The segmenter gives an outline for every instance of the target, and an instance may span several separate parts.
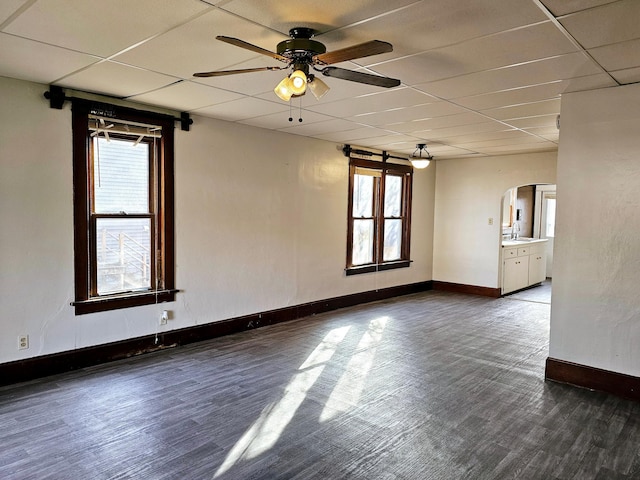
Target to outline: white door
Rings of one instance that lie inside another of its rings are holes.
[[[546,243],[546,277],[552,278],[553,251],[555,232],[556,195],[555,192],[542,192],[542,209],[541,214],[540,237],[548,239]]]

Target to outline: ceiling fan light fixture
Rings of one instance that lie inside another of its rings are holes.
[[[307,77],[305,73],[301,70],[295,70],[289,77],[289,89],[292,91],[293,95],[302,95],[306,91],[307,83]]]
[[[275,88],[274,91],[277,96],[284,101],[288,102],[292,98],[293,92],[290,86],[291,81],[290,81],[289,77],[285,77]]]
[[[426,148],[426,144],[417,144],[416,149],[411,156],[409,160],[414,168],[419,169],[423,169],[427,167],[430,163],[433,158],[429,153]],[[424,158],[422,155],[423,151],[427,154]]]
[[[318,101],[331,89],[325,82],[318,78],[314,75],[310,75],[309,80],[308,86],[311,92],[315,97]]]

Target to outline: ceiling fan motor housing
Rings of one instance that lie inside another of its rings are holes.
[[[277,53],[283,56],[296,61],[311,61],[312,57],[326,52],[326,47],[321,43],[311,39],[315,32],[313,29],[302,27],[291,28],[289,34],[291,38],[278,43],[276,50]]]

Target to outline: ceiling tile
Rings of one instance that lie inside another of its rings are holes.
[[[416,85],[418,89],[439,97],[447,99],[500,91],[508,89],[545,83],[560,79],[567,79],[600,73],[601,69],[583,53],[572,53],[519,64],[461,76],[444,80]]]
[[[349,118],[352,120],[374,126],[387,125],[391,128],[393,124],[412,122],[416,120],[431,119],[437,117],[447,116],[466,113],[465,109],[448,102],[440,101],[434,103],[419,105],[413,107],[399,108],[383,111],[358,115]]]
[[[274,50],[277,43],[286,37],[220,10],[213,10],[117,56],[118,61],[139,66],[160,72],[192,80],[193,73],[198,72],[252,67],[257,66],[283,66],[283,64],[266,56],[259,55],[254,52],[216,40],[217,35],[240,37],[245,41],[269,50]],[[241,75],[252,77],[254,81],[259,81],[264,73],[276,73],[275,71]],[[255,63],[239,65],[253,59]],[[239,79],[240,75],[234,75],[231,81]],[[205,79],[197,79],[204,83]]]
[[[262,128],[275,129],[282,129],[301,124],[305,125],[319,122],[323,122],[333,120],[331,117],[306,110],[293,109],[290,111],[280,112],[239,121],[241,123]],[[298,120],[302,118],[302,123]],[[288,121],[290,117],[292,120]]]
[[[558,80],[553,82],[525,87],[520,87],[512,89],[467,97],[458,98],[453,100],[456,104],[461,105],[474,110],[485,110],[495,107],[513,105],[527,103],[559,97],[566,87],[565,82]]]
[[[66,77],[58,82],[61,86],[119,97],[129,97],[166,86],[176,82],[176,78],[109,61],[103,61],[93,65],[86,69]]]
[[[529,117],[509,120],[507,123],[512,126],[518,128],[526,129],[534,127],[548,127],[556,125],[557,113],[552,115],[542,115],[533,117]]]
[[[594,58],[599,63],[608,71],[613,71],[626,69],[640,66],[640,39],[636,39],[611,45],[590,49],[589,52]]]
[[[531,26],[484,37],[429,51],[425,53],[374,66],[377,73],[401,79],[406,85],[414,85],[445,78],[511,65],[519,64],[529,61],[572,52],[576,50],[572,43],[549,21]]]
[[[332,42],[341,48],[348,45],[374,39],[384,40],[393,44],[394,53],[364,58],[356,61],[361,65],[367,65],[389,59],[393,56],[401,56],[418,53],[471,39],[546,20],[546,16],[542,12],[533,2],[515,2],[511,0],[476,0],[472,2],[453,2],[449,0],[431,0],[427,2],[415,2],[407,7],[383,16],[374,17],[346,28],[331,32],[321,37],[322,41]]]
[[[605,73],[600,73],[602,74],[590,75],[581,77],[577,77],[569,80],[563,81],[565,88],[562,93],[565,93],[603,88],[616,86],[616,82],[611,77],[611,76]]]
[[[288,104],[267,101],[262,99],[249,97],[245,97],[240,99],[195,110],[194,113],[221,119],[235,121],[281,112],[288,112],[289,108]]]
[[[388,134],[388,132],[384,130],[367,126],[363,126],[350,130],[346,130],[314,135],[318,138],[330,141],[341,142],[353,142],[359,140]]]
[[[537,135],[543,136],[556,135],[558,134],[558,130],[556,126],[548,126],[544,127],[537,127],[527,128],[526,131]]]
[[[421,141],[421,139],[417,137],[405,135],[396,134],[394,135],[389,135],[378,137],[374,137],[358,140],[362,145],[372,147],[384,147],[388,145],[391,150],[394,143],[398,144],[406,142],[409,142],[410,144],[415,146],[416,143]]]
[[[292,133],[300,135],[309,135],[313,136],[352,129],[355,124],[346,120],[338,119],[332,119],[327,121],[312,123],[308,124],[304,122],[300,123],[296,121],[295,114],[294,116],[294,121],[292,126],[288,126],[284,128],[279,129],[279,131],[287,133]]]
[[[515,145],[492,147],[485,147],[477,150],[480,152],[491,155],[522,153],[536,151],[550,151],[555,150],[559,147],[556,143],[548,141],[543,141],[524,145]]]
[[[502,131],[509,127],[498,122],[490,121],[486,121],[482,123],[470,124],[436,128],[422,132],[413,132],[414,135],[432,140],[447,141],[448,138],[486,132],[497,132]]]
[[[546,139],[557,143],[559,140],[559,130],[555,127],[533,127],[535,128],[526,129],[526,131],[534,134]]]
[[[219,89],[187,81],[182,81],[154,91],[131,97],[130,99],[137,102],[152,104],[183,111],[188,111],[199,108],[242,98],[240,94]]]
[[[520,131],[518,135],[510,138],[489,140],[478,142],[459,143],[458,146],[464,148],[475,150],[482,150],[491,147],[511,146],[528,144],[533,143],[539,143],[545,141],[538,136],[528,134]]]
[[[502,125],[503,130],[494,130],[485,132],[473,133],[466,133],[458,135],[449,135],[440,138],[446,138],[446,142],[454,144],[477,142],[499,139],[503,139],[510,138],[514,136],[519,136],[523,133],[516,129],[506,129],[509,127]]]
[[[393,125],[393,130],[402,133],[410,133],[421,132],[436,128],[442,128],[466,125],[478,124],[487,122],[487,118],[479,114],[469,112],[465,113],[433,118],[429,118]]]
[[[611,72],[611,74],[619,83],[623,84],[627,84],[640,82],[640,67],[633,68],[615,71]]]
[[[503,120],[523,118],[527,117],[560,113],[560,98],[519,105],[508,106],[481,111],[486,115],[497,120]]]
[[[429,147],[429,150],[433,157],[436,162],[440,161],[447,158],[459,158],[469,156],[482,156],[477,152],[473,151],[455,147],[445,146],[440,148],[437,147],[433,148]]]
[[[0,76],[4,76],[48,84],[69,73],[80,69],[99,61],[99,58],[21,38],[6,34],[0,33]]]
[[[56,1],[37,1],[6,28],[6,32],[32,39],[82,52],[106,57],[184,21],[191,16],[208,8],[205,4],[196,0],[185,0],[178,2],[171,0],[120,0],[96,1],[58,0]]]
[[[320,102],[314,105],[307,107],[314,111],[335,116],[351,117],[356,115],[418,105],[435,101],[434,98],[423,92],[417,91],[411,88],[401,87],[392,89],[384,89],[374,94],[364,95],[339,101],[331,102]]]
[[[602,5],[614,2],[619,0],[540,0],[556,17]]]
[[[21,7],[26,4],[30,0],[3,0],[0,4],[0,26],[12,15]]]
[[[415,0],[324,0],[320,2],[313,0],[297,0],[293,2],[284,2],[280,0],[262,0],[258,2],[247,0],[233,0],[232,2],[222,5],[224,9],[242,17],[247,18],[257,23],[262,24],[286,34],[292,28],[298,26],[308,27],[324,32],[380,15],[415,2]]]
[[[562,24],[575,39],[586,49],[640,38],[640,29],[639,25],[640,15],[640,0],[621,0],[615,2],[569,15],[559,20]],[[603,21],[604,17],[608,20]]]

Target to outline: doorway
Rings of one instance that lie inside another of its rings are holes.
[[[519,247],[517,257],[524,256],[527,261],[515,262],[526,265],[522,276],[528,275],[529,281],[523,283],[526,289],[510,294],[509,298],[546,303],[551,303],[551,285],[555,231],[556,193],[556,186],[547,184],[531,184],[510,188],[504,195],[502,201],[502,248],[507,244],[512,251],[515,244]],[[507,268],[502,249],[501,259],[500,284],[503,292],[511,290],[502,283],[506,274],[502,269]],[[513,276],[511,264],[515,259],[509,259],[510,280]],[[546,240],[546,242],[536,242],[537,239]],[[527,284],[536,288],[526,288]],[[516,235],[518,243],[513,242]],[[545,258],[541,259],[542,253]],[[513,287],[512,283],[508,284]]]

